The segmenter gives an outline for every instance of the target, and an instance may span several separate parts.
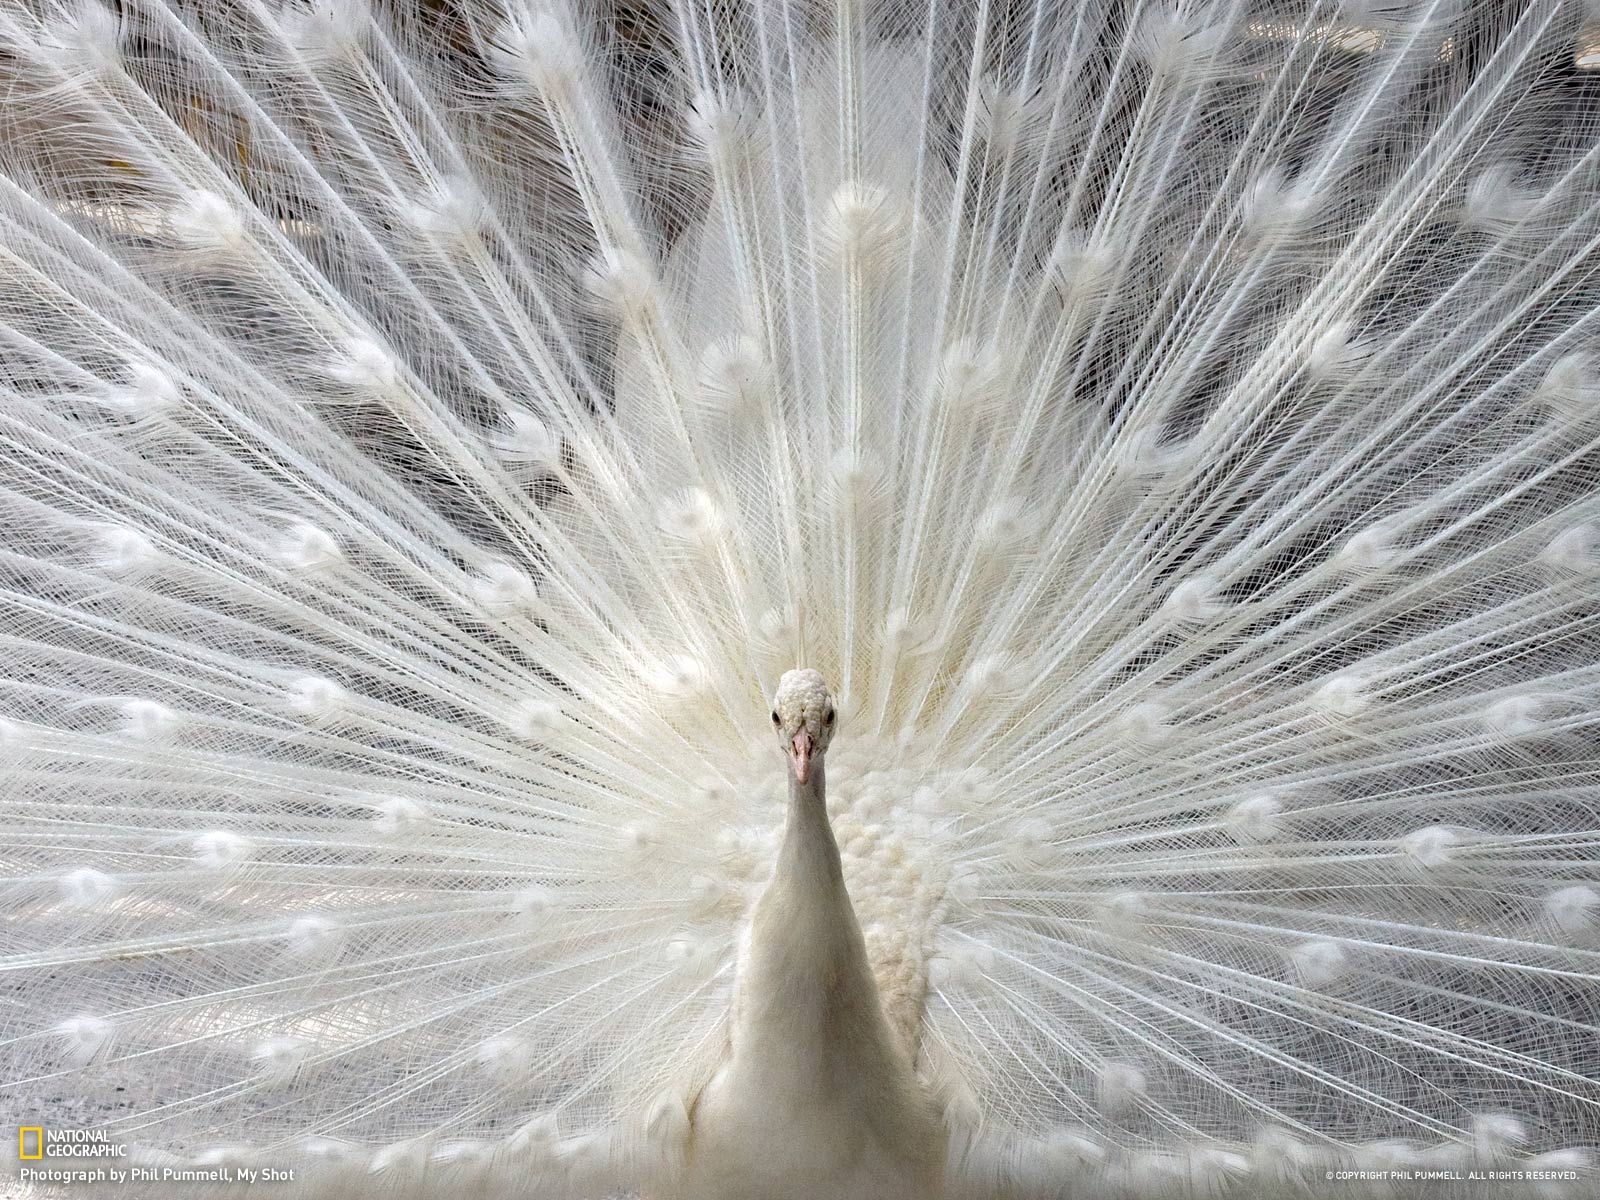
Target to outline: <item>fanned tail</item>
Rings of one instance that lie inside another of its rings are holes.
[[[1566,3],[1008,4],[126,3],[82,2],[17,5],[0,18],[9,113],[0,159],[0,553],[6,1006],[0,1009],[5,1109],[104,1127],[158,1165],[301,1165],[305,1190],[484,1188],[578,1197],[673,1175],[697,1089],[720,1054],[738,929],[772,861],[785,791],[762,700],[784,668],[816,666],[840,696],[841,732],[829,768],[835,833],[882,992],[955,1131],[951,1185],[998,1197],[1057,1195],[1063,1177],[1136,1196],[1321,1179],[1324,1166],[1579,1169],[1600,1107],[1600,802],[1595,769],[1600,155],[1591,81],[1571,65],[1584,10]]]

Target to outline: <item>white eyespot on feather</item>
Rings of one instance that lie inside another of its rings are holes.
[[[97,76],[121,71],[124,63],[122,43],[122,21],[116,10],[95,0],[78,0],[59,6],[41,23],[37,37],[30,46],[21,46],[70,77]]]
[[[441,1143],[433,1150],[430,1160],[431,1165],[448,1173],[454,1183],[459,1185],[468,1179],[481,1182],[480,1177],[493,1168],[497,1152],[497,1143],[480,1139],[457,1139]]]
[[[1153,749],[1171,745],[1178,733],[1174,723],[1175,711],[1171,704],[1162,699],[1150,699],[1134,704],[1117,714],[1110,726],[1113,735],[1145,749]]]
[[[583,48],[564,9],[548,4],[538,4],[517,12],[492,34],[486,47],[488,60],[512,93],[535,91],[550,105],[565,106],[583,75]]]
[[[92,552],[95,565],[110,574],[125,577],[135,576],[149,571],[161,564],[162,556],[151,538],[142,531],[132,527],[106,523],[98,525],[94,530]]]
[[[185,1165],[203,1171],[215,1171],[220,1170],[235,1173],[255,1168],[259,1161],[257,1152],[252,1146],[233,1144],[223,1144],[208,1148],[195,1154]]]
[[[267,1082],[277,1085],[289,1084],[300,1074],[310,1056],[312,1047],[308,1039],[292,1036],[279,1036],[263,1040],[253,1049],[251,1057],[258,1072]]]
[[[342,685],[327,677],[307,674],[291,679],[285,690],[285,705],[289,712],[312,725],[326,724],[336,720],[348,711],[350,699],[349,693]]]
[[[1341,379],[1355,373],[1374,352],[1375,348],[1369,339],[1354,336],[1353,323],[1347,320],[1337,320],[1329,323],[1312,341],[1306,350],[1305,369],[1309,378],[1318,381],[1329,381]]]
[[[518,923],[531,926],[536,925],[550,912],[554,902],[554,897],[548,889],[534,885],[522,888],[510,894],[504,905],[504,911]]]
[[[1483,710],[1482,721],[1485,730],[1493,739],[1503,741],[1529,737],[1541,733],[1547,728],[1549,703],[1546,698],[1533,695],[1513,695],[1498,699]]]
[[[1221,597],[1223,583],[1214,576],[1202,574],[1182,581],[1173,588],[1161,608],[1161,615],[1169,621],[1182,625],[1199,625],[1226,612],[1227,606]]]
[[[1544,915],[1560,934],[1568,938],[1577,938],[1585,936],[1600,928],[1600,891],[1590,885],[1578,883],[1556,889],[1546,896],[1543,903]]]
[[[1393,568],[1399,558],[1393,523],[1379,521],[1349,536],[1332,558],[1329,565],[1340,573],[1356,575],[1374,575]]]
[[[1156,79],[1173,83],[1196,82],[1214,67],[1228,34],[1225,24],[1202,24],[1197,14],[1185,13],[1174,7],[1148,11],[1132,33],[1132,44],[1135,52]]]
[[[372,823],[375,832],[381,837],[394,838],[413,836],[430,824],[432,817],[426,805],[406,797],[390,797],[376,804]]]
[[[537,585],[529,574],[505,560],[494,560],[484,564],[470,579],[467,590],[471,603],[484,614],[492,618],[503,619],[530,612],[537,607],[538,597]]]
[[[1250,1170],[1271,1185],[1279,1186],[1304,1179],[1310,1170],[1323,1167],[1323,1162],[1330,1161],[1324,1149],[1310,1145],[1286,1130],[1270,1126],[1261,1129],[1249,1148]]]
[[[192,841],[195,862],[208,871],[227,871],[235,869],[247,862],[255,851],[256,845],[251,839],[230,831],[222,830],[210,830],[195,836]]]
[[[57,889],[61,901],[69,907],[85,909],[102,905],[120,892],[121,886],[116,877],[92,868],[79,868],[64,873],[57,878]]]
[[[1343,975],[1348,967],[1346,951],[1338,942],[1325,939],[1311,939],[1296,945],[1287,953],[1296,977],[1303,986],[1313,991],[1327,987]]]
[[[1455,860],[1464,845],[1465,839],[1460,831],[1444,825],[1433,825],[1418,829],[1402,837],[1399,842],[1400,851],[1414,867],[1426,872],[1436,871],[1449,865]]]
[[[1459,219],[1464,226],[1502,237],[1511,232],[1535,212],[1539,204],[1539,195],[1519,180],[1514,168],[1506,164],[1498,164],[1483,171],[1468,184]]]
[[[358,54],[371,24],[370,12],[367,0],[304,0],[303,3],[285,4],[278,15],[279,30],[285,41],[312,63],[327,63]]]
[[[1586,352],[1573,352],[1565,355],[1552,364],[1530,398],[1531,403],[1547,411],[1552,420],[1565,427],[1587,427],[1600,413],[1600,373],[1596,372],[1594,356]]]
[[[1333,675],[1314,688],[1307,701],[1313,716],[1326,723],[1336,724],[1356,720],[1369,712],[1373,705],[1372,680],[1361,672],[1347,671]]]
[[[110,1055],[115,1029],[110,1021],[94,1015],[80,1014],[59,1023],[52,1031],[57,1040],[64,1063],[71,1068],[81,1068],[106,1059]]]
[[[758,115],[749,99],[739,94],[721,96],[701,90],[692,97],[687,113],[686,126],[691,142],[716,172],[726,172],[747,160],[754,151],[761,126]]]
[[[828,465],[827,486],[828,496],[835,510],[846,517],[851,517],[878,506],[889,494],[888,474],[880,463],[870,458],[853,454],[847,449],[841,449],[830,458]]]
[[[1037,149],[1038,126],[1044,115],[1044,108],[1035,95],[1006,87],[992,75],[987,75],[980,81],[974,115],[974,135],[993,155],[1000,156],[1012,152],[1027,154]]]
[[[1124,939],[1142,934],[1148,927],[1151,915],[1149,898],[1144,894],[1134,891],[1121,891],[1104,897],[1094,906],[1094,917],[1103,932],[1115,939]]]
[[[745,336],[711,343],[703,350],[699,363],[699,397],[704,408],[727,419],[742,421],[754,420],[770,411],[773,384],[772,369],[760,343],[752,337]]]
[[[1509,1157],[1529,1140],[1528,1130],[1523,1122],[1510,1114],[1502,1113],[1484,1113],[1472,1117],[1469,1129],[1474,1154],[1481,1160],[1500,1161]]]
[[[1086,1168],[1097,1168],[1106,1162],[1108,1155],[1106,1146],[1085,1129],[1055,1129],[1039,1140],[1039,1149],[1050,1180],[1063,1178],[1065,1172],[1080,1171]]]
[[[1183,439],[1162,443],[1162,430],[1154,426],[1125,430],[1110,450],[1108,460],[1117,475],[1134,479],[1173,474],[1193,464],[1197,439]]]
[[[652,820],[642,820],[621,826],[616,833],[617,847],[626,854],[636,859],[650,856],[661,844],[663,835],[660,826]]]
[[[123,382],[107,387],[96,399],[96,403],[104,410],[128,421],[139,423],[173,416],[182,409],[184,401],[183,392],[178,379],[172,372],[153,363],[130,359],[123,368]]]
[[[1096,1097],[1098,1105],[1105,1114],[1115,1116],[1137,1108],[1148,1093],[1148,1081],[1143,1071],[1133,1064],[1122,1062],[1105,1062],[1096,1071]]]
[[[694,780],[694,796],[711,808],[730,808],[739,797],[734,787],[719,774],[702,774],[701,778]],[[735,830],[725,830],[723,834],[734,834]],[[723,838],[720,833],[717,838]]]
[[[667,963],[681,975],[694,979],[709,977],[721,966],[721,958],[717,946],[710,938],[688,934],[671,937],[663,946],[663,955]]]
[[[884,648],[892,654],[912,654],[924,649],[934,633],[933,622],[914,614],[909,608],[899,607],[890,611],[885,619],[884,636]]]
[[[506,716],[506,726],[514,736],[530,741],[547,742],[559,731],[563,723],[563,710],[559,703],[539,698],[532,698],[516,704]]]
[[[639,254],[610,247],[592,259],[584,277],[589,291],[623,321],[637,325],[648,324],[660,308],[659,283],[654,268]]]
[[[1600,529],[1586,524],[1568,529],[1554,536],[1538,556],[1539,564],[1560,574],[1587,576],[1600,572]]]
[[[1107,244],[1086,230],[1078,228],[1066,228],[1058,236],[1045,265],[1044,273],[1047,280],[1066,295],[1069,300],[1086,301],[1103,293],[1110,282],[1116,266],[1115,256]]]
[[[382,1186],[387,1194],[402,1194],[420,1185],[426,1175],[434,1146],[431,1136],[423,1136],[375,1148],[368,1162],[368,1175],[383,1178]]]
[[[981,655],[974,659],[964,673],[963,686],[968,696],[977,699],[1012,695],[1020,689],[1025,683],[1021,664],[1012,656],[1002,652],[994,652]]]
[[[1190,1148],[1183,1160],[1183,1175],[1194,1196],[1218,1196],[1227,1194],[1251,1173],[1251,1161],[1245,1156],[1222,1146],[1205,1145]]]
[[[979,515],[973,534],[973,547],[975,552],[1000,557],[1020,554],[1027,550],[1038,530],[1036,511],[1019,497],[1007,496],[991,504]]]
[[[510,1154],[531,1166],[536,1167],[546,1165],[554,1159],[556,1147],[560,1138],[558,1119],[555,1114],[545,1113],[531,1118],[516,1129],[507,1140],[506,1147]]]
[[[1258,238],[1273,239],[1288,236],[1304,228],[1314,216],[1317,206],[1315,194],[1305,184],[1288,184],[1283,166],[1274,164],[1262,171],[1246,190],[1241,207],[1242,220],[1246,228]]]
[[[328,531],[306,521],[294,521],[281,531],[275,545],[275,556],[282,565],[293,571],[302,572],[328,571],[344,562],[344,553],[336,537]]]
[[[697,874],[690,880],[687,893],[689,912],[696,920],[706,920],[739,907],[740,893],[728,878],[702,872]]]
[[[185,723],[184,715],[164,703],[147,699],[129,699],[121,703],[118,709],[121,720],[117,731],[122,737],[141,742],[156,742],[166,740],[179,731]]]
[[[979,342],[971,338],[960,338],[947,346],[940,358],[936,382],[938,398],[945,409],[968,420],[982,420],[992,416],[1004,406],[1012,365],[1010,359],[992,342]]]
[[[1282,816],[1284,805],[1278,797],[1269,793],[1263,793],[1241,800],[1230,808],[1224,820],[1224,825],[1231,837],[1242,844],[1260,844],[1275,840],[1282,835]]]
[[[666,696],[682,699],[693,698],[704,694],[710,686],[710,676],[705,667],[698,659],[687,655],[672,655],[659,660],[647,670],[646,677],[651,687]]]
[[[535,1062],[535,1045],[527,1038],[518,1034],[507,1032],[490,1037],[479,1044],[474,1053],[476,1064],[492,1077],[504,1083],[510,1083],[528,1080],[532,1075]]]
[[[390,348],[365,335],[351,335],[325,365],[325,372],[328,378],[352,394],[382,398],[395,396],[403,390],[402,363]]]
[[[476,237],[484,222],[487,210],[484,198],[472,180],[460,176],[450,175],[440,179],[420,195],[403,205],[403,215],[423,236],[441,244],[466,243]]]
[[[219,193],[202,189],[186,192],[181,200],[168,211],[166,218],[167,228],[178,248],[210,258],[240,258],[253,248],[253,242],[243,216],[236,204]]]
[[[755,830],[727,828],[717,834],[716,843],[718,861],[732,879],[749,879],[766,865],[762,835]],[[830,793],[830,807],[834,798]]]
[[[1009,856],[1024,866],[1035,867],[1045,864],[1050,860],[1056,832],[1048,820],[1038,817],[1023,819],[1005,842]]]
[[[764,648],[771,650],[788,651],[795,643],[799,635],[800,617],[798,609],[790,607],[782,609],[772,608],[763,611],[756,621],[756,631]]]
[[[500,425],[486,437],[486,444],[495,458],[508,465],[528,471],[545,472],[557,470],[561,464],[561,441],[547,423],[528,409],[508,406],[503,412]]]
[[[293,918],[287,925],[284,937],[286,953],[293,959],[309,965],[322,965],[330,963],[340,955],[345,941],[345,931],[338,923],[329,918],[314,914],[306,914]]]
[[[294,1152],[308,1163],[323,1177],[332,1172],[345,1172],[358,1169],[364,1171],[366,1159],[364,1151],[354,1143],[336,1138],[313,1136],[297,1140],[293,1146]]]
[[[885,265],[892,257],[900,243],[905,221],[905,207],[883,188],[860,180],[846,180],[834,190],[824,211],[820,237],[825,248],[842,263],[864,270]]]
[[[714,546],[727,535],[731,527],[731,520],[725,507],[705,488],[694,487],[676,494],[661,505],[657,513],[657,525],[663,535],[674,540],[706,548]]]

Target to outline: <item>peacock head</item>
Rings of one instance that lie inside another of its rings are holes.
[[[773,699],[771,720],[788,757],[795,780],[803,784],[809,780],[813,762],[820,762],[828,747],[836,727],[836,707],[833,697],[820,673],[812,668],[789,670],[781,678]]]

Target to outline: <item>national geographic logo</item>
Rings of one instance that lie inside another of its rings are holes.
[[[46,1129],[40,1126],[18,1128],[18,1159],[24,1161],[41,1161],[47,1159],[71,1159],[125,1157],[128,1147],[113,1141],[105,1130],[87,1129]]]

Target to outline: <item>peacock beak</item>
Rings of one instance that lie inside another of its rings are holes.
[[[802,784],[808,782],[813,748],[813,740],[808,730],[803,728],[792,738],[791,749],[791,765],[796,781]]]

